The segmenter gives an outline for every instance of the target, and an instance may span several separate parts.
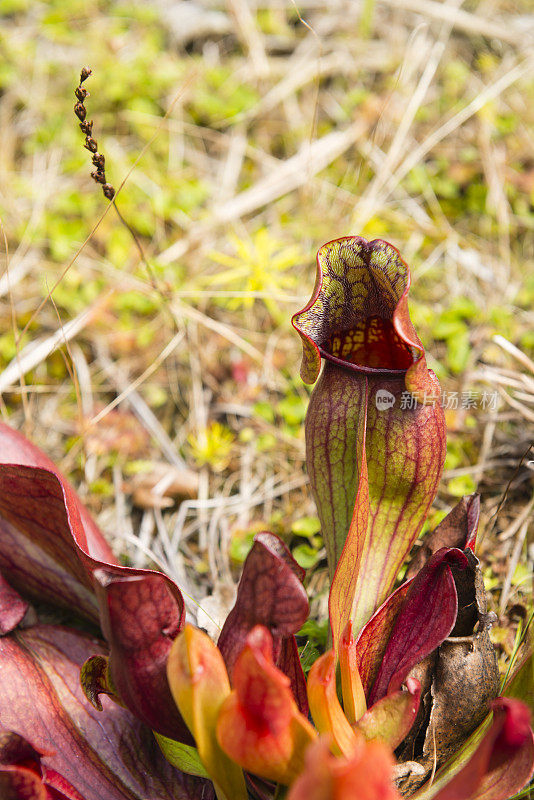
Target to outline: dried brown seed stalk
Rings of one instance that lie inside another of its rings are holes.
[[[105,173],[105,158],[103,154],[98,153],[98,145],[96,140],[92,135],[93,121],[86,121],[87,112],[84,103],[85,99],[90,93],[81,85],[92,73],[91,69],[84,67],[81,71],[79,84],[75,90],[75,94],[77,101],[74,107],[74,111],[80,122],[80,128],[86,137],[84,147],[92,153],[92,163],[97,169],[91,173],[91,177],[102,186],[104,196],[109,200],[113,200],[115,193],[114,187],[107,181]]]

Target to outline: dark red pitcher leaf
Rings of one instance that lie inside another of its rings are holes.
[[[252,548],[246,559],[238,589],[236,602],[225,622],[218,641],[231,681],[235,664],[244,646],[249,632],[258,624],[268,629],[273,639],[273,662],[290,677],[293,690],[301,711],[307,715],[305,682],[293,637],[307,619],[309,608],[306,592],[302,584],[304,572],[295,561],[282,541],[272,533],[260,533],[256,537]]]
[[[433,795],[436,800],[507,800],[524,787],[532,776],[534,769],[534,737],[529,724],[530,715],[527,708],[520,701],[504,698],[497,698],[493,703],[493,723],[468,762],[438,793]]]
[[[192,738],[173,700],[167,680],[166,667],[168,655],[174,640],[183,627],[185,620],[185,610],[182,597],[178,590],[172,591],[172,584],[159,574],[120,576],[103,569],[95,570],[95,576],[101,614],[101,624],[104,635],[110,646],[109,671],[111,683],[124,705],[151,728],[166,737],[192,744]]]

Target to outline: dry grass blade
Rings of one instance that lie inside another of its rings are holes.
[[[172,311],[178,323],[184,317],[197,321],[207,328],[222,336],[256,361],[263,363],[264,359],[264,355],[258,349],[251,345],[239,335],[230,327],[209,317],[205,314],[194,308],[183,303],[173,305]]]
[[[521,364],[534,375],[534,362],[522,351],[502,336],[500,335],[495,335],[492,340],[504,350],[511,355]]]
[[[510,526],[500,533],[498,537],[500,541],[505,541],[513,537],[525,522],[528,523],[531,512],[534,506],[534,496],[524,507],[520,512],[515,520],[511,524]]]
[[[388,150],[381,162],[374,178],[358,205],[357,217],[366,220],[370,218],[376,209],[380,192],[387,183],[404,152],[408,133],[413,124],[415,117],[425,98],[443,55],[452,29],[452,21],[447,20],[443,27],[438,40],[432,45],[429,56],[426,48],[415,34],[412,46],[406,53],[405,62],[410,63],[410,68],[414,70],[413,62],[423,66],[420,78],[408,102]],[[456,0],[446,6],[453,13],[457,13],[457,7],[461,0]]]
[[[262,38],[257,26],[250,7],[247,0],[228,0],[228,6],[235,19],[238,31],[245,44],[245,48],[248,52],[253,69],[256,75],[261,78],[267,77],[269,73],[269,63]]]
[[[484,36],[497,39],[503,42],[518,46],[523,38],[517,33],[509,29],[505,22],[495,22],[487,17],[464,10],[451,8],[447,3],[434,0],[379,0],[379,2],[395,7],[418,13],[428,18],[449,22],[454,28],[476,36]]]
[[[0,375],[0,393],[5,391],[21,380],[26,373],[34,369],[51,355],[55,351],[63,345],[71,340],[82,331],[107,304],[112,296],[112,292],[108,292],[89,308],[80,313],[77,317],[68,322],[48,337],[30,342],[6,368]]]
[[[387,198],[412,169],[422,161],[440,142],[451,134],[485,106],[490,101],[495,99],[516,82],[534,72],[534,57],[530,56],[519,63],[491,84],[487,86],[466,106],[428,135],[424,141],[409,153],[385,183],[385,188],[381,195],[381,203],[386,202]],[[364,225],[370,215],[363,216],[358,208],[354,219],[359,226]]]
[[[252,187],[242,192],[232,199],[212,209],[212,221],[209,226],[201,225],[190,230],[186,236],[169,247],[158,255],[158,262],[164,266],[182,257],[192,245],[199,243],[208,230],[214,227],[232,222],[265,206],[272,203],[281,197],[303,186],[314,176],[324,169],[349,148],[364,134],[365,126],[363,122],[358,121],[345,130],[336,131],[310,143],[306,142],[297,154],[270,170],[269,175],[259,181]]]
[[[513,577],[520,560],[529,525],[528,519],[522,524],[517,532],[516,540],[508,561],[508,568],[501,592],[499,607],[501,615],[505,611],[510,595]]]
[[[36,268],[39,262],[39,256],[36,251],[31,250],[17,257],[17,253],[12,257],[10,265],[5,271],[0,278],[0,298],[7,294],[34,269]]]
[[[151,435],[157,440],[162,452],[169,461],[177,467],[184,468],[185,463],[178,453],[173,443],[150,408],[137,391],[135,387],[141,383],[149,374],[148,370],[152,371],[150,367],[136,382],[132,383],[120,368],[109,359],[100,342],[99,349],[98,362],[109,380],[116,385],[120,392],[119,397],[113,402],[112,408],[123,400],[126,400],[138,418]],[[169,350],[167,356],[176,347],[184,334],[178,334],[172,342],[173,346],[170,350],[168,345],[165,351]],[[110,405],[98,416],[99,420],[107,411],[111,410]],[[160,357],[162,362],[165,357],[162,352]],[[91,423],[96,423],[94,418]]]

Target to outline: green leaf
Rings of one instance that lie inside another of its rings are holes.
[[[458,475],[448,481],[448,490],[450,494],[456,497],[461,497],[465,495],[470,494],[475,491],[476,485],[472,477],[468,475]]]
[[[298,396],[290,395],[279,402],[276,407],[277,411],[284,420],[290,425],[298,425],[305,419],[307,404]]]
[[[165,758],[175,767],[188,774],[209,779],[209,776],[201,762],[198,751],[196,748],[155,733],[155,737]]]
[[[512,578],[512,585],[516,587],[530,580],[532,574],[530,569],[527,565],[523,563],[519,563],[515,569]]]
[[[269,423],[274,423],[274,414],[272,406],[270,403],[262,401],[256,403],[253,407],[253,411],[254,415],[261,418]]]
[[[534,712],[534,654],[531,650],[516,668],[511,678],[505,686],[504,691],[505,696],[519,699],[528,705],[531,711]]]
[[[230,544],[230,556],[232,560],[240,563],[244,562],[254,543],[254,537],[257,531],[252,530],[244,533],[240,532],[239,534],[232,537]]]
[[[294,548],[292,552],[293,557],[302,568],[308,569],[314,566],[319,559],[319,554],[315,549],[306,544],[301,544]]]
[[[292,534],[310,539],[322,530],[318,517],[314,516],[307,516],[296,520],[291,527]]]
[[[319,649],[321,652],[324,651],[327,645],[329,632],[329,627],[328,620],[324,620],[321,622],[312,619],[308,619],[303,625],[296,635],[299,637],[304,637],[308,639],[306,646],[310,646]]]

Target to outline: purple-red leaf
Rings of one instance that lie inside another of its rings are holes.
[[[534,772],[534,736],[529,724],[529,711],[520,701],[504,698],[497,698],[492,704],[494,715],[492,725],[466,766],[447,783],[444,788],[431,796],[438,800],[507,800],[526,785]]]
[[[246,559],[238,589],[236,602],[225,622],[217,644],[223,655],[231,682],[235,664],[244,646],[249,632],[257,625],[266,626],[273,638],[273,662],[290,677],[294,694],[302,712],[307,715],[306,688],[294,636],[307,619],[309,608],[306,592],[302,584],[304,572],[294,560],[283,542],[273,534],[265,532],[257,535],[252,548]]]
[[[34,466],[2,464],[0,468],[0,571],[9,578],[10,584],[25,597],[40,602],[46,602],[72,610],[93,620],[99,619],[89,571],[95,562],[89,555],[91,549],[80,515],[80,507],[70,487],[51,469]],[[4,440],[5,426],[0,426],[0,446]],[[109,551],[106,563],[114,564],[115,560]],[[93,529],[92,545],[98,540]]]
[[[404,603],[411,586],[413,579],[399,587],[380,607],[362,629],[356,641],[356,662],[366,697],[368,698],[384,656],[385,651],[400,610]]]
[[[101,614],[101,624],[104,635],[110,646],[109,671],[111,681],[124,705],[151,728],[166,737],[192,743],[192,738],[173,700],[167,679],[166,668],[167,658],[173,642],[184,625],[185,611],[181,595],[171,582],[165,581],[161,575],[155,574],[138,576],[132,575],[120,576],[103,569],[95,570],[95,576]]]
[[[21,756],[31,754],[45,786],[51,787],[46,800],[80,797],[87,800],[214,800],[213,788],[206,781],[184,775],[169,765],[161,753],[152,733],[128,711],[103,697],[103,712],[96,711],[84,696],[79,681],[80,666],[91,654],[102,651],[101,644],[85,635],[54,626],[39,625],[0,639],[0,673],[2,677],[2,690],[0,694],[0,714],[3,730],[18,735],[18,753],[0,746],[0,760],[5,767],[21,765]],[[66,787],[72,787],[78,794],[69,794]],[[7,740],[2,736],[2,746]]]
[[[26,767],[22,766],[0,766],[0,796],[5,800],[54,800],[49,793],[38,774]],[[64,800],[65,795],[57,796],[58,800]]]
[[[157,574],[149,570],[138,570],[119,566],[109,546],[98,528],[70,485],[44,453],[7,425],[0,423],[0,571],[23,597],[64,607],[98,621],[98,610],[93,588],[93,570],[104,567],[118,575],[148,576]],[[176,591],[174,583],[162,575],[163,580]]]
[[[306,684],[306,680],[304,676],[295,636],[284,637],[281,643],[280,651],[276,663],[277,667],[289,678],[292,691],[299,709],[304,715],[308,715],[308,702]]]
[[[375,681],[369,696],[370,705],[391,692],[398,690],[412,667],[430,653],[449,635],[455,624],[458,607],[458,598],[451,566],[467,568],[468,562],[461,550],[444,548],[435,554],[411,584],[409,591],[396,619]]]
[[[0,751],[0,797],[4,800],[85,800],[82,796],[73,786],[54,770],[44,767],[40,762],[40,756],[28,745],[26,749],[30,751],[25,758],[21,758],[14,763],[1,764],[3,755]]]

